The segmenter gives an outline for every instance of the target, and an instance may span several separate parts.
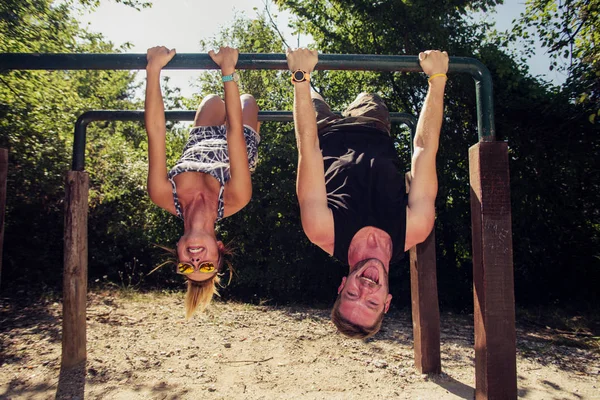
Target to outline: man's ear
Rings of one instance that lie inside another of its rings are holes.
[[[220,252],[223,252],[224,251],[225,247],[222,241],[217,241],[217,246]]]
[[[390,294],[388,294],[386,299],[384,309],[384,313],[387,313],[389,309],[391,303],[392,295]]]
[[[339,287],[338,288],[337,293],[339,294],[341,292],[345,285],[346,279],[346,277],[344,277],[343,276],[342,281]]]

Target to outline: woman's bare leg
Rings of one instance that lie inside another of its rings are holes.
[[[240,99],[242,106],[242,114],[243,124],[252,127],[258,134],[260,129],[260,123],[258,120],[258,116],[259,108],[255,99],[252,95],[248,94],[241,94]]]
[[[225,118],[226,114],[224,101],[218,96],[214,94],[212,94],[203,98],[196,112],[194,123],[194,126],[214,126],[223,125],[225,122]]]

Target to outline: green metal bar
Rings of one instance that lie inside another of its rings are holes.
[[[91,122],[98,121],[144,121],[144,110],[92,110],[84,113],[79,116],[75,124],[75,131],[73,147],[73,155],[72,170],[77,171],[83,171],[85,164],[85,150],[87,131],[87,127]],[[291,111],[259,111],[258,121],[293,122],[293,115]],[[414,136],[417,120],[415,116],[407,113],[391,112],[390,117],[391,121],[397,123],[403,123],[407,125],[411,131],[411,138]],[[170,110],[165,112],[165,119],[169,121],[193,121],[196,113],[195,111]]]
[[[145,69],[147,63],[145,54],[64,54],[18,53],[0,53],[0,71],[17,70],[80,70],[85,69],[108,70],[134,70]],[[463,57],[450,57],[449,73],[469,73],[475,81],[477,104],[478,132],[479,142],[495,142],[495,130],[493,112],[493,89],[491,75],[486,66],[476,59]],[[353,70],[422,72],[417,56],[344,54],[320,54],[316,70]],[[240,53],[238,58],[237,69],[255,69],[288,70],[285,54]],[[184,53],[176,55],[164,69],[217,69],[218,67],[206,53]]]
[[[144,70],[147,64],[146,54],[85,54],[63,53],[0,53],[0,71],[19,69],[24,70]],[[352,70],[403,71],[422,71],[417,56],[343,54],[319,54],[319,61],[316,70]],[[237,68],[256,70],[260,69],[281,70],[288,70],[286,54],[240,53],[238,59]],[[207,53],[179,53],[163,69],[191,70],[218,69],[217,65]]]

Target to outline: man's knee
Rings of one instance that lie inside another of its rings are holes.
[[[357,96],[356,101],[367,102],[374,102],[382,105],[386,107],[387,109],[387,106],[381,96],[376,93],[366,92],[362,92]]]

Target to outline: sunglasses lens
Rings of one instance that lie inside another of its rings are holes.
[[[214,264],[210,263],[207,262],[200,265],[199,271],[205,273],[209,273],[214,271],[215,269],[215,268]]]
[[[194,267],[192,265],[184,263],[181,263],[178,265],[178,269],[179,273],[184,274],[190,274],[194,271]]]

